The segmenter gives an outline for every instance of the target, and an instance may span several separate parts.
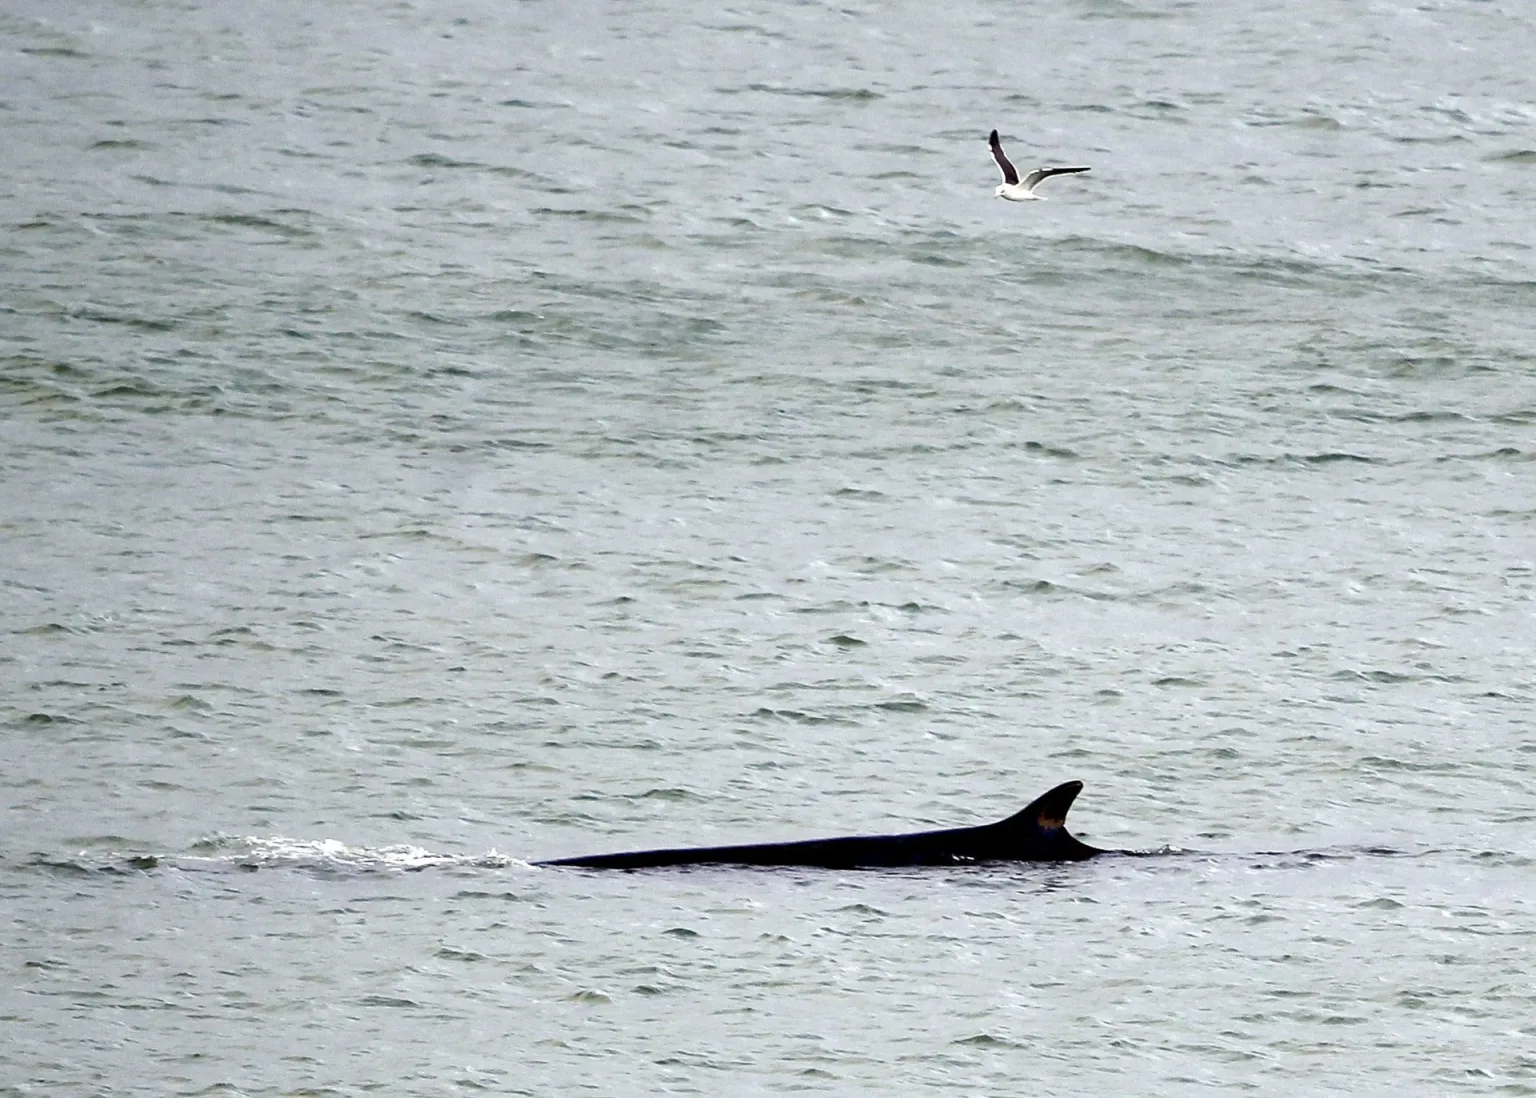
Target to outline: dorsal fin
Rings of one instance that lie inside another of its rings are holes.
[[[1082,781],[1073,780],[1061,784],[1042,795],[1019,812],[993,826],[1006,837],[1007,846],[1019,852],[1012,856],[1044,860],[1083,860],[1103,852],[1078,840],[1065,829],[1066,814],[1083,787]]]

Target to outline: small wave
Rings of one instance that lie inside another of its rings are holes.
[[[1107,241],[1091,237],[1069,236],[1061,241],[1061,249],[1086,252],[1139,265],[1188,266],[1196,262],[1196,257],[1157,250],[1137,244],[1128,244],[1117,241]]]

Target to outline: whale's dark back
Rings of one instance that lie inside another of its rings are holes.
[[[726,864],[764,866],[801,866],[842,869],[948,865],[1004,861],[1082,861],[1102,852],[1074,838],[1065,828],[1066,813],[1083,786],[1078,780],[1055,787],[1015,815],[997,823],[975,827],[881,836],[855,836],[790,842],[695,848],[662,849],[555,859],[535,864],[602,869],[632,869],[701,864]]]

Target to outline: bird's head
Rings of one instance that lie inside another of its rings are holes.
[[[1000,184],[995,188],[994,195],[997,198],[1005,198],[1006,184]]]

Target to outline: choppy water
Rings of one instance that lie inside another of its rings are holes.
[[[1523,5],[1490,2],[1222,5],[1115,1],[914,5],[18,3],[0,10],[0,722],[0,1094],[841,1094],[1536,1093],[1534,665],[1536,22]],[[998,818],[1070,777],[1087,782],[1072,827],[1094,844],[1170,852],[1073,866],[857,874],[714,871],[608,875],[533,869],[525,859],[610,849],[956,826]],[[984,134],[996,125],[1018,161],[1092,164],[1027,206],[996,202]]]

